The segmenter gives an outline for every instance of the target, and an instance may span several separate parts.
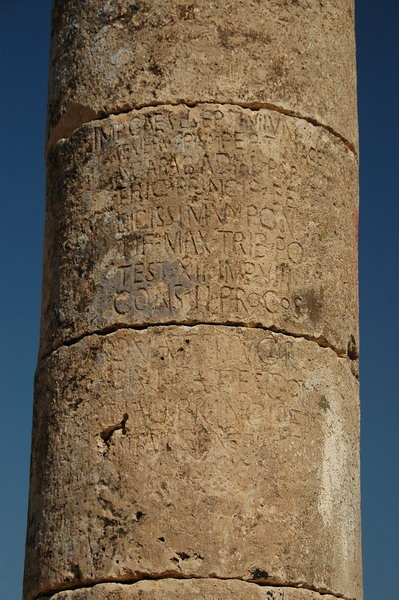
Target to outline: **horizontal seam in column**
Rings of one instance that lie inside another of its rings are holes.
[[[314,587],[292,582],[287,583],[277,582],[259,582],[236,577],[196,576],[161,575],[157,576],[146,575],[138,578],[124,579],[120,580],[116,579],[105,579],[69,587],[44,593],[40,593],[32,598],[34,600],[49,599],[56,594],[70,591],[74,591],[94,588],[98,585],[105,584],[135,585],[144,581],[163,581],[167,580],[186,581],[211,580],[240,582],[261,587],[276,587],[289,588],[295,590],[302,590],[316,593],[321,596],[329,595],[341,600],[356,600],[346,596],[326,590],[319,590]]]
[[[267,327],[257,323],[250,324],[243,322],[228,321],[224,322],[209,322],[203,321],[199,322],[169,321],[170,322],[151,323],[135,324],[117,323],[100,329],[87,332],[65,341],[47,352],[40,356],[41,361],[48,358],[53,353],[63,347],[69,347],[76,344],[85,338],[93,335],[104,336],[109,335],[121,330],[135,330],[139,331],[158,327],[188,327],[209,326],[254,329],[270,332],[293,338],[300,339],[315,343],[321,348],[328,349],[334,352],[338,358],[349,358],[344,350],[338,349],[333,346],[323,337],[318,338],[304,334],[296,334],[273,326]]]
[[[145,104],[138,104],[128,108],[111,110],[109,113],[101,113],[94,119],[83,121],[69,133],[68,137],[75,131],[84,125],[107,119],[107,118],[147,108],[158,108],[164,106],[185,106],[189,108],[193,108],[207,104],[225,106],[234,106],[254,111],[258,111],[264,109],[269,110],[306,121],[316,127],[321,127],[339,140],[357,157],[357,152],[355,146],[341,134],[337,132],[331,127],[318,121],[318,120],[308,116],[303,115],[293,110],[284,108],[274,104],[265,102],[236,102],[232,101],[228,102],[219,102],[215,100],[193,101],[182,101],[171,102],[163,101],[158,103],[156,102]],[[47,152],[50,152],[53,146],[61,139],[68,139],[61,137],[52,142],[51,146],[47,148]],[[58,122],[53,128],[57,127]]]

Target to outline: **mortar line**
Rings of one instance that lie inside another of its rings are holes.
[[[303,590],[316,593],[321,596],[329,595],[341,600],[355,600],[354,598],[350,598],[341,594],[332,592],[324,588],[320,590],[313,586],[300,583],[292,582],[283,583],[281,582],[255,581],[237,577],[225,577],[209,575],[207,576],[199,576],[191,575],[186,577],[177,573],[169,575],[165,573],[164,575],[149,575],[143,574],[137,577],[128,578],[119,580],[117,578],[101,579],[91,582],[83,582],[74,586],[72,585],[66,588],[54,590],[44,593],[39,593],[31,598],[34,600],[50,600],[56,594],[71,591],[90,589],[102,584],[107,584],[134,585],[146,581],[162,581],[166,580],[187,581],[208,580],[229,581],[233,581],[256,585],[260,587],[277,587],[288,588],[294,590]]]
[[[114,333],[120,330],[135,330],[140,331],[160,327],[185,327],[192,328],[202,326],[210,326],[255,329],[278,334],[315,343],[321,348],[329,349],[335,353],[338,358],[349,358],[347,354],[344,350],[337,348],[332,345],[322,336],[318,338],[305,334],[298,334],[272,326],[267,327],[259,323],[249,323],[237,321],[216,322],[196,321],[185,322],[183,321],[173,321],[137,324],[116,323],[100,329],[85,332],[78,336],[69,339],[52,348],[47,352],[39,356],[39,360],[44,360],[63,347],[73,346],[82,340],[93,335],[102,336],[106,336]]]
[[[303,120],[313,125],[313,126],[322,128],[331,134],[346,146],[353,154],[357,158],[358,154],[354,144],[347,139],[328,125],[325,124],[312,117],[303,115],[294,110],[284,108],[275,104],[266,102],[237,102],[233,101],[227,102],[219,102],[215,100],[192,101],[186,100],[179,100],[175,102],[167,101],[162,101],[149,103],[135,104],[127,108],[115,109],[111,110],[107,113],[101,113],[95,118],[87,121],[83,121],[76,127],[65,137],[60,137],[53,141],[50,147],[48,144],[46,152],[48,154],[60,139],[68,139],[73,133],[84,125],[93,123],[104,120],[111,117],[115,117],[120,115],[147,108],[158,108],[164,106],[185,106],[189,108],[210,104],[224,106],[234,106],[255,111],[259,111],[264,109],[276,112],[291,117]],[[59,122],[51,130],[56,128]]]

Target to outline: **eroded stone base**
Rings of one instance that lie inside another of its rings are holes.
[[[313,589],[328,590],[348,598],[359,597],[358,430],[358,386],[347,361],[315,343],[254,328],[215,326],[162,326],[139,331],[124,329],[105,336],[92,335],[69,347],[62,347],[40,364],[37,381],[26,578],[27,597],[36,597],[45,591],[76,587],[102,580],[168,576],[236,578],[274,584],[294,582]],[[255,587],[253,594],[264,594],[264,589]]]

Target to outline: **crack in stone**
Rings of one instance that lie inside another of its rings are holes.
[[[338,358],[351,358],[347,354],[345,350],[335,347],[323,336],[317,337],[306,334],[298,334],[272,326],[266,327],[259,323],[252,323],[231,321],[221,322],[192,321],[188,322],[181,320],[156,323],[131,324],[121,323],[115,323],[104,328],[90,331],[69,339],[52,348],[47,352],[41,355],[39,359],[44,360],[61,348],[75,345],[83,339],[93,335],[102,336],[106,336],[121,330],[135,330],[139,331],[159,327],[188,327],[192,328],[200,326],[207,326],[228,327],[258,329],[278,334],[285,336],[304,340],[315,343],[320,347],[331,350],[336,354]]]
[[[234,106],[255,111],[265,109],[306,121],[316,127],[321,127],[331,134],[346,146],[354,155],[357,159],[357,151],[353,143],[329,126],[320,122],[312,117],[303,115],[294,110],[284,108],[274,104],[266,102],[236,102],[232,101],[226,102],[219,102],[215,100],[194,101],[186,100],[179,100],[175,102],[162,101],[145,104],[139,104],[123,108],[111,110],[107,113],[99,113],[97,117],[88,121],[83,120],[77,125],[69,128],[65,126],[65,135],[53,138],[50,132],[46,153],[48,155],[56,143],[62,139],[70,137],[74,131],[86,124],[92,123],[132,112],[135,110],[139,110],[147,108],[155,108],[165,106],[185,106],[189,108],[210,104],[224,106]],[[61,118],[51,131],[55,132],[56,128],[60,125]]]
[[[181,580],[206,580],[235,581],[265,587],[280,587],[293,589],[304,590],[316,593],[321,596],[329,595],[342,600],[355,600],[354,598],[350,598],[341,594],[333,592],[324,588],[319,589],[301,582],[290,582],[266,581],[257,581],[236,577],[223,577],[214,575],[204,576],[198,576],[192,575],[186,576],[173,572],[165,572],[162,574],[156,575],[142,574],[135,577],[120,579],[116,578],[100,579],[93,581],[83,581],[75,586],[72,585],[66,588],[56,589],[40,592],[36,595],[32,597],[32,600],[49,600],[56,594],[75,590],[90,589],[102,584],[109,584],[132,585],[146,581]]]

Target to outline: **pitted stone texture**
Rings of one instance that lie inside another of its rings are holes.
[[[345,360],[311,342],[252,328],[209,326],[168,326],[137,331],[123,330],[104,336],[92,335],[69,347],[60,348],[41,364],[38,373],[33,438],[31,488],[26,570],[27,597],[102,580],[166,575],[232,578],[278,583],[294,582],[350,598],[360,598],[358,462],[358,385]]]
[[[50,143],[67,136],[80,124],[97,117],[145,105],[203,101],[240,104],[270,104],[318,121],[330,127],[356,146],[357,142],[357,125],[355,91],[355,60],[353,0],[299,0],[293,3],[282,0],[226,0],[222,2],[170,0],[150,0],[106,2],[102,0],[56,0],[54,9],[50,85],[49,123]]]
[[[349,345],[357,348],[357,164],[351,152],[331,134],[304,121],[267,110],[254,111],[233,106],[200,105],[192,109],[184,106],[141,110],[84,126],[69,139],[56,144],[49,165],[49,189],[43,308],[42,352],[87,333],[120,324],[139,325],[150,323],[254,323],[299,335],[312,336],[345,353]]]
[[[132,584],[117,584],[113,583],[99,584],[91,588],[86,588],[72,591],[60,592],[48,598],[38,600],[233,600],[337,600],[335,596],[321,594],[312,591],[282,587],[261,586],[251,583],[240,581],[209,579],[184,580],[170,579],[155,581],[142,581]]]

